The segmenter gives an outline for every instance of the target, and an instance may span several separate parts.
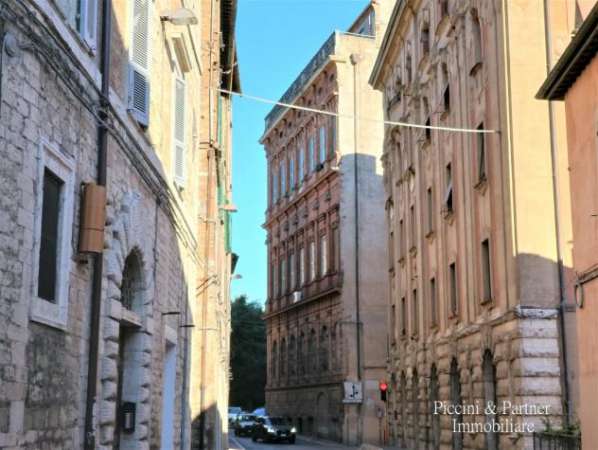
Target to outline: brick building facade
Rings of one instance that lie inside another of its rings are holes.
[[[218,16],[214,26],[222,32],[224,22],[235,18],[220,12],[232,2],[191,1],[183,12],[178,1],[97,1],[6,0],[0,6],[0,171],[2,202],[0,217],[1,290],[0,333],[0,449],[115,448],[227,448],[223,425],[211,417],[226,409],[226,392],[195,400],[196,393],[215,389],[201,369],[199,349],[206,346],[202,329],[211,326],[202,315],[204,310],[221,310],[222,363],[214,368],[227,378],[228,308],[215,301],[228,295],[227,285],[230,274],[230,249],[225,247],[227,214],[203,211],[206,198],[223,206],[231,197],[227,186],[218,200],[215,179],[196,175],[209,172],[208,153],[201,148],[200,139],[210,140],[199,132],[200,117],[207,114],[204,97],[198,95],[205,80],[199,62],[213,52],[195,53],[204,39],[198,18],[208,13]],[[220,170],[230,171],[224,158],[230,158],[229,122],[223,122],[225,142],[222,146]],[[205,244],[198,217],[216,219],[209,246]],[[235,53],[229,32],[214,64],[219,69],[221,58]],[[200,298],[207,264],[210,268],[212,297]],[[92,252],[80,251],[88,233],[99,237]],[[224,120],[230,120],[228,99],[221,99]],[[202,437],[199,418],[203,411],[216,411],[206,418]],[[87,230],[85,220],[101,219]],[[181,12],[188,22],[176,23]],[[229,171],[221,179],[224,184],[230,179]],[[220,85],[220,71],[212,84]]]
[[[266,117],[266,129],[262,139],[268,160],[269,188],[268,208],[265,226],[268,236],[268,300],[266,309],[268,370],[265,404],[269,413],[290,417],[299,432],[353,444],[360,442],[378,443],[380,430],[377,413],[382,407],[378,397],[378,380],[384,375],[385,345],[385,298],[384,273],[379,270],[379,261],[386,258],[385,243],[377,238],[384,227],[383,198],[380,158],[383,128],[381,123],[354,122],[354,114],[381,118],[381,96],[368,86],[367,82],[391,5],[387,0],[369,5],[347,32],[334,32],[282,97],[282,102],[331,112],[327,114],[277,107]]]
[[[389,125],[386,129],[384,152],[387,220],[389,224],[389,377],[391,381],[387,416],[391,442],[408,448],[477,449],[533,449],[532,432],[459,432],[455,425],[487,424],[496,419],[543,430],[547,419],[556,428],[565,423],[568,414],[574,416],[576,389],[575,327],[571,293],[571,223],[562,108],[553,110],[533,99],[538,80],[544,79],[552,52],[560,51],[574,25],[571,5],[562,2],[492,1],[397,1],[371,80],[373,86],[383,92],[387,120],[441,127],[469,128],[478,132],[470,133]],[[453,405],[482,405],[504,401],[550,408],[548,415],[497,416],[481,408],[474,414],[433,414],[434,400]]]

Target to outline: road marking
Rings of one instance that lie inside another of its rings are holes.
[[[239,450],[248,450],[240,443],[241,442],[234,437],[229,435],[229,439],[232,439],[236,444],[239,448]]]

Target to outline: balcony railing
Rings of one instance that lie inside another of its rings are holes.
[[[337,271],[328,274],[320,278],[308,283],[301,288],[295,289],[275,297],[269,299],[267,303],[267,313],[272,313],[290,306],[308,301],[320,295],[339,289],[342,285],[342,273]]]
[[[581,435],[578,433],[550,432],[536,432],[534,435],[534,450],[581,450]]]

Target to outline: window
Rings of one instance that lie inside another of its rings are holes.
[[[277,374],[278,356],[278,354],[277,343],[275,339],[272,344],[271,353],[271,360],[270,365],[271,373],[271,377],[273,380],[276,379]]]
[[[399,258],[402,259],[404,258],[404,250],[406,245],[405,230],[404,223],[402,219],[400,219],[399,224]]]
[[[279,294],[278,288],[279,286],[278,282],[277,265],[276,261],[273,257],[271,266],[272,272],[271,270],[271,275],[273,290],[273,297],[277,297]]]
[[[291,191],[294,190],[295,186],[295,156],[291,154],[289,158],[289,187]]]
[[[492,296],[491,269],[491,259],[489,239],[485,239],[481,245],[482,286],[482,301],[487,301],[491,300]]]
[[[428,116],[425,122],[425,126],[428,128],[425,128],[425,141],[426,143],[430,143],[431,141],[431,120],[429,116]]]
[[[280,164],[280,191],[281,197],[285,196],[287,194],[286,179],[286,165],[285,160],[282,160]]]
[[[289,263],[290,285],[290,289],[293,290],[296,288],[296,265],[295,260],[296,262],[295,253],[291,252],[289,256]]]
[[[98,8],[97,0],[80,0],[79,5],[79,19],[78,30],[87,45],[94,51],[97,49],[97,30]]]
[[[286,376],[286,368],[287,360],[286,353],[287,347],[286,340],[284,337],[281,341],[280,350],[280,377],[283,378]]]
[[[326,160],[327,156],[326,137],[326,128],[322,125],[319,130],[319,163],[323,165]]]
[[[450,112],[451,102],[449,82],[449,75],[448,68],[446,63],[442,63],[441,67],[442,75],[441,79],[444,86],[443,97],[443,102],[444,112]]]
[[[34,272],[32,280],[32,292],[35,296],[32,307],[31,316],[32,320],[59,328],[66,327],[68,314],[69,280],[73,215],[74,190],[74,161],[58,149],[46,142],[41,143],[38,155],[37,202],[35,207]]]
[[[284,255],[282,256],[281,257],[280,264],[281,294],[283,295],[285,294],[287,290],[287,286],[286,281],[287,281],[286,262]]]
[[[457,288],[456,267],[456,263],[451,263],[449,267],[449,296],[450,294],[449,302],[450,312],[451,316],[456,316],[458,311],[458,297]]]
[[[439,0],[440,14],[441,19],[448,15],[448,0]]]
[[[462,427],[458,426],[462,423],[463,419],[461,412],[461,408],[456,408],[462,404],[461,393],[460,374],[457,360],[454,357],[451,362],[449,373],[449,389],[450,403],[455,407],[451,418],[453,423],[457,430],[458,430]],[[463,449],[463,435],[462,431],[452,432],[452,449]]]
[[[440,437],[441,433],[440,418],[440,414],[434,414],[436,402],[440,400],[440,393],[438,372],[435,364],[433,364],[431,368],[429,387],[429,401],[430,409],[429,413],[432,422],[431,425],[432,434],[431,447],[434,450],[440,450]]]
[[[412,60],[410,55],[407,55],[405,64],[405,68],[407,76],[407,83],[410,84],[411,84],[412,78]]]
[[[478,182],[485,181],[487,177],[486,162],[485,134],[481,132],[484,128],[484,124],[482,121],[477,128],[479,132],[476,135],[477,143],[476,141],[477,157],[477,174]]]
[[[278,200],[278,181],[276,169],[273,169],[271,175],[271,189],[272,203],[276,203]]]
[[[300,185],[303,181],[305,174],[305,153],[303,148],[299,148],[298,153],[298,181]]]
[[[305,249],[304,247],[300,247],[299,254],[299,275],[300,273],[299,280],[301,286],[305,285],[306,280],[305,273],[306,268],[305,261]]]
[[[401,327],[400,332],[402,336],[406,336],[406,326],[407,314],[406,301],[405,297],[401,297]]]
[[[308,337],[307,348],[308,372],[315,373],[317,369],[317,365],[316,342],[316,333],[314,329],[311,329],[310,333]]]
[[[289,370],[288,371],[290,377],[295,376],[296,372],[296,360],[297,356],[296,345],[296,339],[294,335],[291,335],[289,343],[288,354],[288,366]]]
[[[39,258],[38,297],[56,304],[56,283],[59,229],[60,195],[64,185],[63,181],[46,168],[44,172],[43,189],[41,232]]]
[[[316,277],[316,250],[315,241],[311,240],[309,244],[309,260],[310,268],[309,273],[310,281],[314,281]]]
[[[436,287],[436,282],[435,278],[430,278],[430,316],[431,326],[436,326],[438,323],[438,307]]]
[[[336,132],[337,120],[336,116],[331,116],[330,119],[329,133],[330,135],[329,143],[330,153],[333,156],[336,151]]]
[[[430,37],[430,32],[428,23],[424,23],[422,27],[421,34],[421,41],[423,57],[429,53]]]
[[[413,289],[412,294],[412,335],[417,335],[419,331],[419,319],[418,302],[417,289]]]
[[[174,96],[174,124],[173,128],[174,142],[174,181],[180,186],[184,185],[185,175],[185,91],[185,82],[181,79],[177,78],[174,85],[175,89]]]
[[[301,332],[298,341],[297,347],[297,351],[298,357],[297,356],[298,368],[298,375],[305,375],[305,336],[303,332]]]
[[[427,190],[427,227],[427,233],[429,234],[434,231],[434,201],[432,187],[429,187]]]
[[[130,68],[128,97],[129,109],[134,118],[142,125],[147,127],[149,124],[149,92],[150,88],[149,79],[149,65],[150,57],[149,32],[150,10],[151,4],[150,0],[134,0],[132,3],[132,8],[130,58]]]
[[[326,275],[328,271],[328,244],[327,235],[323,234],[320,239],[320,276],[322,277]]]
[[[470,14],[471,20],[472,52],[473,58],[471,68],[472,73],[478,65],[482,63],[483,59],[482,40],[481,30],[478,11],[476,9],[472,9]]]
[[[396,305],[393,304],[391,307],[390,316],[390,336],[391,344],[395,344],[396,342]]]
[[[451,163],[448,163],[445,169],[445,173],[446,189],[444,204],[445,211],[448,215],[453,212],[453,191],[452,170]]]
[[[394,232],[390,232],[389,237],[389,241],[388,258],[389,256],[388,265],[389,271],[391,271],[394,267],[394,246],[395,248]]]
[[[329,341],[328,330],[326,326],[323,326],[320,332],[319,341],[319,353],[320,372],[327,372],[329,368]]]
[[[309,172],[312,173],[315,169],[315,141],[313,136],[310,136],[309,139],[308,143],[309,151]]]
[[[416,216],[415,213],[415,205],[411,205],[410,210],[410,219],[411,237],[410,235],[411,241],[411,249],[416,248],[417,242]]]
[[[331,253],[332,257],[331,262],[331,270],[334,272],[338,270],[339,268],[340,240],[340,234],[338,225],[334,225],[332,229]]]

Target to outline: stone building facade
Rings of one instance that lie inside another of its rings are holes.
[[[201,62],[212,51],[205,35],[198,18],[216,14],[215,24],[221,32],[235,16],[222,12],[235,2],[190,1],[182,11],[180,2],[168,0],[127,2],[116,0],[5,0],[0,6],[0,175],[2,202],[0,214],[0,270],[2,274],[0,330],[0,449],[89,449],[227,448],[225,427],[216,422],[210,433],[198,434],[201,411],[226,409],[226,393],[210,396],[214,388],[200,364],[200,349],[206,347],[204,329],[212,326],[204,317],[204,310],[220,310],[221,359],[228,360],[228,308],[215,302],[228,294],[231,249],[225,247],[227,212],[205,217],[206,198],[220,207],[230,201],[230,189],[224,185],[219,199],[215,179],[198,175],[208,172],[208,154],[200,144],[205,137],[199,130],[206,110],[204,97],[196,94],[206,82]],[[230,180],[229,99],[221,99],[222,122],[223,149],[218,155],[224,184]],[[235,48],[230,32],[214,64],[214,85],[219,85]],[[209,246],[204,244],[201,216],[214,222]],[[218,278],[210,281],[211,297],[202,298],[206,267]],[[96,246],[82,251],[88,236],[96,236]],[[211,370],[228,377],[227,365],[222,363]],[[194,399],[202,389],[209,391],[202,402]]]
[[[334,32],[282,97],[281,102],[329,112],[325,114],[304,110],[275,107],[266,118],[266,129],[262,139],[268,161],[269,193],[266,222],[268,253],[268,299],[266,308],[268,373],[266,391],[266,408],[269,413],[289,417],[300,432],[352,444],[363,442],[379,443],[380,431],[377,413],[382,407],[378,393],[378,383],[385,370],[385,274],[379,270],[379,262],[386,259],[386,243],[377,238],[384,227],[382,169],[380,162],[383,128],[381,123],[355,122],[354,115],[381,119],[381,95],[370,88],[367,82],[391,6],[389,1],[371,2],[347,32]]]
[[[598,394],[596,387],[598,380],[598,358],[596,353],[598,309],[592,300],[598,292],[596,251],[598,247],[596,239],[593,211],[597,208],[595,196],[597,177],[596,145],[598,108],[598,60],[597,56],[598,40],[598,4],[588,2],[591,9],[580,4],[578,19],[583,20],[571,41],[548,75],[536,97],[553,101],[564,100],[567,121],[568,161],[570,173],[572,207],[574,271],[576,275],[575,286],[579,363],[579,378],[577,382],[582,400],[578,409],[582,449],[598,448],[598,432],[595,423]]]
[[[390,442],[411,449],[533,449],[532,432],[506,428],[499,433],[474,428],[497,421],[515,426],[532,425],[537,432],[544,429],[548,420],[556,429],[574,415],[577,374],[571,264],[571,227],[563,109],[553,109],[533,99],[537,80],[543,80],[553,55],[561,51],[574,25],[575,10],[569,2],[408,0],[397,1],[371,79],[372,86],[384,93],[385,119],[394,122],[385,127],[384,176],[387,197],[389,300],[389,395],[387,421]],[[485,405],[505,401],[515,404],[548,407],[548,412],[513,416],[504,411],[496,417]],[[450,405],[479,406],[468,414],[433,412],[435,400]],[[397,122],[430,126],[426,128],[403,126]],[[472,132],[450,131],[450,127],[465,128]]]

